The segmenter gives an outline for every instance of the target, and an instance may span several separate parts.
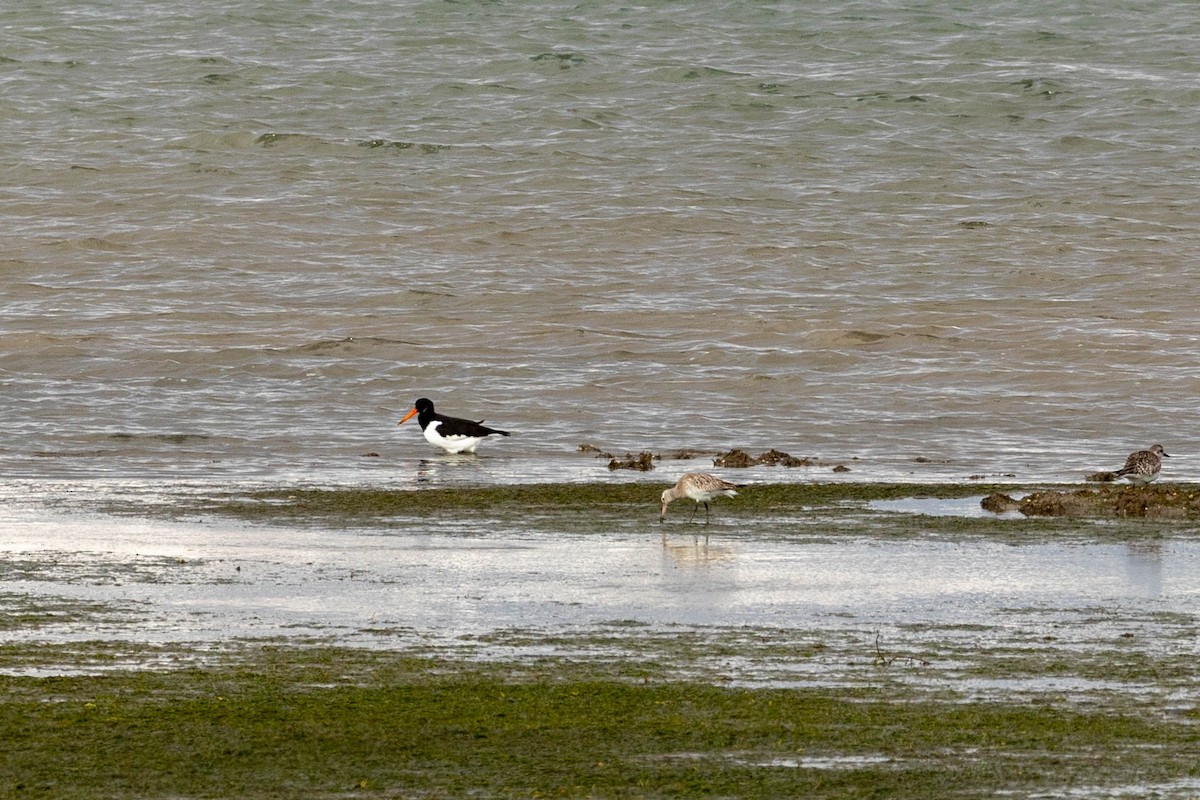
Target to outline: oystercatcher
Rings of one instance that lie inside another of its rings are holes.
[[[416,401],[413,408],[397,425],[401,425],[415,415],[417,418],[426,440],[450,453],[474,452],[479,444],[486,437],[493,434],[509,436],[509,432],[490,428],[482,425],[483,420],[475,421],[436,414],[432,400],[421,398]]]
[[[1136,486],[1144,486],[1159,478],[1163,457],[1170,457],[1165,451],[1162,445],[1156,443],[1147,450],[1137,451],[1129,455],[1123,467],[1113,474],[1119,478],[1123,477]]]
[[[719,496],[734,497],[740,486],[710,474],[704,473],[687,473],[680,477],[674,487],[664,490],[661,496],[662,505],[660,521],[665,521],[669,503],[685,496],[696,501],[690,521],[694,518],[697,509],[702,503],[706,510],[706,523],[709,519],[709,501]]]

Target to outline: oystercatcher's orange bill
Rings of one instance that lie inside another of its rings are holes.
[[[407,415],[396,424],[401,425],[409,419],[418,414],[418,409],[414,408],[406,414]]]

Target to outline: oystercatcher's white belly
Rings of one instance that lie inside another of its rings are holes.
[[[467,452],[474,453],[478,445],[482,441],[483,437],[468,436],[462,435],[443,436],[437,431],[441,424],[435,421],[431,423],[424,429],[423,434],[426,440],[450,453],[458,453]]]

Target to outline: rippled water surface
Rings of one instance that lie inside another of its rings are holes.
[[[0,216],[7,234],[0,264],[0,470],[12,477],[214,476],[366,482],[412,471],[430,451],[414,426],[394,427],[417,396],[517,433],[485,447],[479,481],[534,479],[585,441],[613,450],[679,447],[769,449],[857,462],[859,477],[907,475],[960,478],[977,472],[1072,479],[1158,440],[1185,457],[1168,462],[1173,477],[1200,479],[1194,420],[1200,296],[1195,262],[1200,104],[1194,77],[1199,26],[1185,3],[993,3],[977,9],[949,3],[646,4],[385,2],[186,4],[165,0],[138,7],[99,1],[64,6],[21,4],[0,11]]]

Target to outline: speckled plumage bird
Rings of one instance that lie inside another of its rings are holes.
[[[662,503],[660,521],[665,521],[669,503],[677,499],[687,497],[695,501],[692,516],[689,521],[694,518],[696,511],[701,504],[705,506],[707,523],[710,513],[709,502],[719,496],[732,497],[737,494],[738,485],[707,473],[687,473],[680,477],[674,487],[664,490],[661,496]]]
[[[1136,451],[1128,456],[1123,467],[1113,474],[1119,478],[1124,478],[1136,486],[1144,486],[1156,480],[1160,474],[1163,457],[1170,457],[1165,451],[1162,445],[1155,444],[1147,450]]]

